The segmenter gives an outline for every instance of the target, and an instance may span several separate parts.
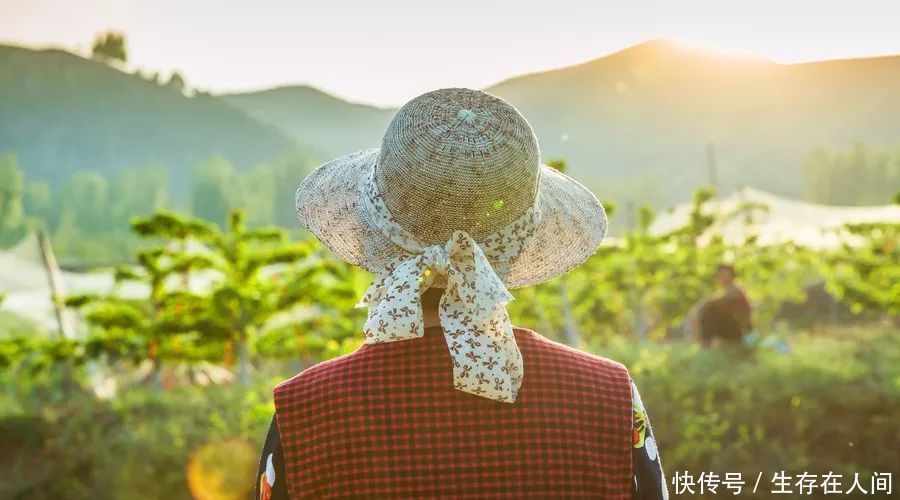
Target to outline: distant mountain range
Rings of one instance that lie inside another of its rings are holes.
[[[0,153],[14,152],[30,180],[44,180],[59,186],[77,169],[95,169],[109,176],[121,168],[158,164],[165,165],[175,172],[190,167],[219,153],[242,167],[278,158],[297,148],[297,141],[288,134],[271,125],[264,124],[220,98],[203,94],[188,98],[179,91],[61,50],[36,50],[0,45]]]
[[[273,125],[290,134],[305,146],[309,147],[326,161],[341,154],[379,145],[384,131],[397,109],[378,108],[363,104],[351,103],[310,86],[288,86],[255,92],[220,96],[229,103],[245,111],[262,122]]]
[[[530,120],[538,135],[544,158],[566,158],[572,175],[594,189],[602,199],[648,199],[668,203],[686,198],[698,185],[711,182],[706,151],[711,148],[718,186],[727,191],[747,184],[796,198],[801,192],[803,158],[815,146],[846,148],[859,140],[886,147],[900,143],[900,56],[783,65],[759,58],[700,51],[668,40],[654,40],[578,65],[513,78],[485,89],[513,103]],[[293,87],[224,97],[260,120],[290,130],[330,139],[315,142],[328,157],[378,144],[393,111],[345,103],[306,87]],[[312,114],[298,112],[322,102],[332,103],[333,115],[325,110]]]
[[[632,196],[682,200],[697,184],[707,182],[706,149],[712,143],[720,185],[727,191],[746,184],[796,198],[801,194],[802,162],[809,149],[820,145],[845,148],[860,140],[879,146],[900,145],[900,56],[783,65],[759,58],[741,57],[701,51],[658,39],[580,65],[511,79],[487,89],[515,104],[533,123],[546,157],[567,157],[574,175],[599,191],[601,197],[620,198],[606,187],[623,186]]]
[[[696,186],[708,182],[707,149],[713,150],[719,184],[726,191],[748,184],[789,196],[800,195],[803,156],[816,145],[845,148],[858,140],[881,146],[900,144],[900,56],[781,65],[764,59],[702,51],[664,40],[654,40],[582,64],[513,78],[485,89],[515,104],[535,127],[545,159],[566,158],[571,174],[597,191],[601,199],[670,202],[685,199]],[[180,169],[213,154],[222,154],[241,166],[275,158],[298,146],[313,151],[323,160],[380,143],[381,135],[395,110],[350,103],[305,85],[238,94],[186,97],[175,91],[64,52],[0,47],[0,148],[18,152],[28,173],[43,177],[66,176],[71,169],[90,167],[108,171],[129,165],[158,161]]]

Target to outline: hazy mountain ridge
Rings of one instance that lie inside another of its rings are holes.
[[[900,57],[842,60],[785,65],[753,57],[737,57],[687,48],[675,43],[657,40],[641,44],[611,55],[571,67],[510,79],[486,89],[514,103],[535,126],[545,157],[567,157],[575,176],[600,190],[606,178],[614,181],[638,174],[657,176],[655,188],[663,198],[682,197],[693,187],[708,180],[705,153],[707,142],[715,145],[720,184],[726,189],[748,184],[792,196],[799,196],[803,156],[816,145],[845,147],[859,140],[887,146],[900,142],[900,93],[895,90],[900,74]]]
[[[242,110],[217,97],[201,94],[188,98],[178,91],[61,50],[38,50],[0,45],[0,152],[14,152],[31,180],[46,180],[59,186],[74,170],[90,168],[109,175],[122,168],[153,164],[166,165],[173,172],[190,167],[214,155],[222,155],[241,167],[279,158],[298,147],[295,140],[275,127],[260,123]]]
[[[567,158],[572,175],[595,190],[601,199],[652,201],[665,204],[684,199],[699,185],[709,180],[706,162],[707,143],[715,146],[719,185],[726,191],[746,184],[797,198],[801,193],[802,167],[805,154],[818,144],[840,149],[862,140],[881,147],[900,144],[900,56],[782,64],[751,56],[736,56],[691,48],[671,41],[653,40],[588,62],[508,79],[485,89],[510,101],[529,119],[538,134],[544,158]],[[124,167],[150,163],[165,164],[175,170],[220,153],[241,167],[277,158],[299,144],[324,160],[378,144],[395,110],[348,102],[309,86],[291,86],[238,94],[185,97],[176,91],[62,51],[42,51],[0,46],[0,151],[15,150],[30,178],[54,179],[78,168],[94,168],[108,173]]]
[[[577,65],[510,78],[485,89],[510,101],[529,119],[538,134],[544,158],[567,158],[572,175],[596,190],[601,198],[617,199],[644,196],[666,203],[687,197],[698,185],[709,182],[706,154],[707,143],[714,145],[720,187],[726,191],[748,184],[793,197],[801,194],[802,163],[807,152],[817,145],[844,148],[859,140],[886,147],[900,142],[900,93],[895,90],[900,74],[900,57],[879,57],[782,65],[762,58],[703,50],[666,40],[653,40]],[[261,120],[321,140],[315,141],[329,157],[376,145],[393,111],[347,103],[305,86],[302,99],[291,96],[287,89],[225,97]],[[310,102],[325,102],[334,107],[318,107],[316,113],[300,112]]]
[[[255,92],[221,95],[225,100],[243,109],[260,121],[277,126],[317,152],[322,158],[327,159],[366,148],[379,146],[382,135],[396,110],[349,102],[310,86],[300,85],[275,88]]]

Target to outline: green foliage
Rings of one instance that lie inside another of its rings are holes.
[[[232,164],[222,157],[216,157],[198,165],[194,170],[190,191],[190,206],[194,215],[223,226],[231,209],[240,208],[246,212],[248,225],[257,227],[272,224],[288,227],[296,226],[296,215],[290,201],[299,182],[317,163],[311,156],[296,153],[272,165],[260,164],[244,172],[237,171]]]
[[[0,201],[7,205],[0,224],[0,248],[17,243],[30,230],[45,229],[51,234],[55,252],[64,263],[76,262],[79,267],[109,265],[132,260],[140,240],[128,230],[131,218],[185,205],[191,206],[200,218],[214,221],[220,226],[224,225],[228,214],[236,208],[243,207],[247,214],[247,224],[252,227],[261,227],[275,223],[284,227],[296,227],[296,216],[290,203],[278,202],[291,199],[296,185],[317,163],[312,157],[298,152],[272,165],[260,164],[245,172],[238,172],[231,163],[219,156],[197,166],[185,203],[169,192],[167,169],[157,164],[120,170],[114,178],[108,179],[99,171],[81,170],[56,191],[47,182],[26,182],[14,156],[7,156],[0,163],[0,180],[5,189],[0,195]]]
[[[638,385],[656,435],[664,465],[670,478],[676,471],[744,472],[745,478],[778,470],[850,473],[892,470],[895,460],[895,419],[900,407],[900,354],[892,329],[869,326],[810,336],[798,334],[789,337],[791,349],[786,355],[766,350],[745,354],[706,350],[681,342],[644,346],[621,338],[611,343],[591,342],[590,351],[624,362]],[[191,457],[208,443],[243,455],[243,448],[232,445],[236,441],[246,442],[256,457],[272,414],[271,386],[297,371],[299,366],[276,364],[247,391],[237,386],[181,387],[163,393],[138,387],[123,391],[113,400],[99,400],[87,392],[59,394],[59,379],[42,372],[24,377],[20,371],[1,370],[0,381],[7,388],[0,402],[0,446],[8,451],[0,477],[10,490],[0,492],[30,498],[190,498],[188,468]],[[251,488],[253,471],[243,459],[219,464],[222,472],[243,478],[238,488]]]
[[[51,229],[54,248],[62,260],[78,260],[81,264],[109,264],[127,260],[137,247],[137,239],[128,234],[128,222],[133,215],[150,213],[164,207],[167,199],[167,171],[161,167],[148,166],[141,168],[123,170],[110,182],[100,172],[87,170],[78,172],[58,193],[48,195],[56,198],[45,210],[53,210],[48,214],[44,212],[44,226]],[[37,211],[27,215],[41,218],[43,212]]]
[[[859,142],[847,151],[832,151],[822,147],[816,148],[807,155],[804,164],[804,193],[806,199],[821,203],[839,205],[880,205],[885,203],[895,194],[896,186],[900,185],[900,146],[887,150],[879,150]]]
[[[24,175],[14,155],[8,154],[0,157],[0,246],[21,237],[23,226],[23,205]]]
[[[146,284],[149,289],[148,299],[121,298],[114,293],[106,296],[71,296],[67,300],[65,305],[83,310],[86,322],[102,332],[74,344],[83,349],[86,357],[127,357],[136,363],[146,358],[152,362],[155,382],[159,385],[159,370],[163,360],[190,360],[205,359],[208,355],[201,338],[188,336],[189,329],[184,326],[181,317],[180,292],[167,290],[167,281],[173,274],[184,271],[185,267],[178,256],[171,256],[164,248],[156,247],[139,251],[138,264],[135,268],[123,267],[116,270],[115,277],[117,282],[136,281]],[[120,345],[112,346],[108,340],[127,340]],[[122,345],[132,348],[123,353],[119,350]],[[108,346],[114,349],[101,349]]]
[[[171,74],[166,86],[170,88],[174,89],[181,93],[187,90],[187,84],[183,76],[178,72],[176,71]]]
[[[115,274],[117,282],[137,281],[145,284],[149,291],[146,299],[123,298],[116,295],[69,297],[67,305],[82,310],[88,323],[104,333],[75,343],[71,350],[80,349],[88,356],[112,355],[121,357],[122,353],[89,348],[106,345],[104,339],[110,336],[134,336],[135,358],[152,360],[156,375],[164,362],[176,361],[221,360],[227,367],[232,346],[238,346],[241,380],[249,385],[251,356],[258,341],[272,355],[280,347],[282,356],[319,354],[332,346],[328,342],[341,342],[355,331],[360,316],[348,313],[359,293],[353,271],[324,254],[322,249],[310,242],[290,243],[284,230],[272,227],[247,228],[243,211],[233,211],[229,216],[227,233],[205,220],[184,218],[168,211],[132,220],[132,230],[141,237],[168,240],[165,245],[141,249],[137,255],[137,265],[118,267]],[[189,287],[191,277],[202,273],[211,280],[208,290],[198,294]],[[300,308],[310,308],[317,304],[315,314],[304,313]],[[316,331],[308,333],[303,329],[314,325]]]
[[[23,199],[23,207],[24,211],[29,217],[42,222],[48,227],[52,226],[55,227],[57,220],[56,213],[54,209],[54,197],[49,184],[42,182],[29,182],[25,187]]]
[[[91,329],[79,339],[48,338],[20,331],[0,341],[0,379],[6,387],[0,403],[2,449],[16,450],[4,464],[14,494],[42,498],[187,498],[200,472],[214,468],[221,478],[247,477],[272,407],[266,391],[277,379],[261,381],[259,374],[273,363],[295,363],[281,377],[311,363],[355,349],[363,311],[352,308],[371,276],[339,262],[311,239],[292,241],[284,229],[261,224],[280,215],[271,201],[309,167],[309,158],[300,158],[239,173],[223,158],[202,166],[192,192],[206,216],[222,218],[217,223],[164,210],[129,219],[133,237],[148,243],[134,252],[134,263],[115,268],[116,283],[141,282],[147,289],[146,298],[126,298],[113,294],[68,297],[66,305],[80,310]],[[804,285],[824,277],[830,291],[857,310],[897,317],[900,298],[897,224],[859,224],[846,227],[847,247],[819,254],[789,244],[759,246],[751,233],[741,245],[725,244],[718,230],[735,216],[750,220],[765,207],[745,205],[730,213],[714,213],[709,204],[715,192],[700,189],[686,226],[661,235],[649,232],[656,214],[649,205],[636,208],[634,229],[603,247],[573,273],[539,286],[518,290],[509,310],[514,321],[626,363],[641,388],[669,470],[758,472],[768,467],[846,471],[884,470],[893,449],[878,437],[888,433],[898,406],[899,354],[889,328],[790,338],[791,353],[704,351],[688,342],[657,342],[651,351],[648,341],[676,338],[692,306],[713,291],[712,273],[722,261],[733,261],[755,307],[755,320],[765,335],[778,335],[773,319],[784,302],[804,299]],[[165,178],[148,172],[123,175],[112,184],[88,171],[71,180],[58,204],[65,207],[55,233],[58,239],[108,234],[115,221],[165,205]],[[172,389],[162,383],[163,374],[209,362],[231,368],[234,349],[238,355],[242,385]],[[112,401],[99,400],[84,389],[98,366],[112,373],[130,373],[150,360],[156,389],[127,384]],[[37,186],[27,207],[49,206]],[[834,444],[845,441],[867,443],[857,448]],[[197,278],[209,284],[199,289],[190,285]],[[252,211],[232,210],[234,204],[246,204]],[[235,481],[232,489],[253,483]]]
[[[554,169],[562,173],[566,173],[568,167],[566,161],[563,159],[551,159],[546,162],[546,166]]]
[[[206,241],[212,239],[217,233],[215,228],[206,220],[198,219],[186,219],[176,213],[167,211],[158,211],[150,217],[138,217],[131,220],[131,231],[143,238],[160,237],[175,240],[181,245],[190,238],[194,238],[200,241]]]
[[[844,474],[890,471],[895,465],[895,442],[887,436],[896,436],[895,423],[900,406],[900,348],[893,328],[868,326],[845,330],[834,330],[823,336],[795,335],[788,337],[790,352],[786,354],[766,350],[750,353],[705,350],[679,343],[640,347],[620,339],[611,345],[595,347],[596,351],[625,363],[638,386],[659,443],[659,449],[668,475],[687,470],[696,475],[703,471],[743,473],[745,478],[781,470],[822,474],[830,470]]]
[[[106,227],[110,196],[109,182],[97,171],[80,171],[73,176],[71,181],[61,194],[63,211],[76,214],[76,223],[80,233],[89,235],[102,233]]]
[[[822,273],[825,277],[827,289],[839,299],[849,304],[853,312],[858,314],[864,311],[883,313],[895,317],[900,316],[900,223],[866,223],[846,225],[849,241],[841,249],[822,255]]]
[[[108,209],[109,213],[108,229],[127,230],[131,218],[136,215],[146,215],[165,208],[169,203],[168,170],[162,165],[147,165],[139,168],[124,169],[117,173],[110,187],[111,198]]]
[[[241,186],[233,166],[225,159],[221,157],[216,157],[197,166],[194,172],[191,189],[191,210],[196,216],[223,226],[232,207],[237,206],[239,190]]]
[[[111,400],[98,400],[87,392],[75,392],[59,403],[42,404],[39,408],[27,408],[27,412],[0,412],[0,447],[10,453],[4,453],[0,494],[3,498],[68,499],[111,499],[132,498],[161,499],[191,499],[189,487],[197,488],[212,480],[188,474],[192,458],[212,446],[219,456],[220,472],[233,477],[233,498],[247,498],[252,488],[259,448],[273,410],[270,400],[271,387],[278,379],[268,378],[250,392],[232,386],[188,387],[162,393],[143,389],[129,391]],[[30,394],[46,392],[46,385],[33,383],[20,389]],[[5,376],[2,383],[10,384]]]
[[[123,63],[127,61],[127,56],[126,41],[124,33],[111,31],[98,35],[94,40],[92,47],[92,57],[99,60],[106,61],[118,61]]]

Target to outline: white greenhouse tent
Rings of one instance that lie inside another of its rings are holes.
[[[756,189],[746,187],[727,196],[714,198],[705,205],[709,213],[734,214],[712,229],[728,243],[739,244],[749,235],[755,234],[759,245],[769,245],[789,242],[815,249],[828,249],[840,246],[842,242],[841,228],[847,224],[871,222],[900,222],[900,205],[868,206],[837,206],[823,205],[788,199]],[[690,202],[676,206],[659,214],[650,228],[651,234],[665,234],[687,224],[693,207]]]

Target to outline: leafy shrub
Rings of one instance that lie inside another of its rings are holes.
[[[749,353],[706,350],[685,343],[637,344],[623,340],[591,347],[593,351],[625,363],[639,387],[657,437],[665,470],[671,478],[675,471],[704,472],[742,472],[751,484],[759,471],[768,479],[776,471],[849,474],[891,471],[896,463],[896,417],[900,412],[900,346],[891,327],[868,328],[790,337],[790,353],[763,350]],[[101,401],[82,391],[60,396],[61,378],[48,377],[37,381],[4,379],[3,384],[23,386],[0,401],[0,498],[50,499],[191,498],[191,491],[212,498],[226,490],[243,499],[254,483],[255,461],[272,414],[271,387],[299,366],[268,367],[271,375],[247,391],[238,386],[186,387],[163,392],[146,387],[129,388],[110,401]],[[205,473],[205,484],[188,479],[191,464]]]
[[[148,388],[129,389],[110,401],[101,401],[85,393],[73,395],[63,402],[43,406],[29,414],[9,414],[0,418],[0,446],[4,460],[0,493],[1,498],[56,499],[189,498],[188,469],[192,457],[196,458],[193,469],[205,474],[191,476],[191,487],[195,492],[220,490],[228,487],[237,498],[247,498],[252,487],[258,453],[273,411],[269,395],[278,378],[259,383],[259,389],[245,390],[237,386],[187,387],[161,392]],[[210,474],[210,464],[218,464],[219,474]],[[246,450],[253,450],[248,458]]]
[[[637,384],[657,438],[664,468],[670,478],[677,471],[688,471],[695,477],[702,472],[717,472],[721,478],[727,472],[741,472],[751,485],[760,471],[767,482],[775,472],[823,474],[832,471],[852,479],[854,472],[867,479],[872,472],[891,472],[896,466],[896,419],[900,412],[900,344],[896,339],[896,330],[885,326],[868,330],[858,328],[813,336],[801,335],[790,339],[790,352],[783,355],[772,349],[749,352],[705,350],[697,346],[667,344],[639,347],[622,342],[595,350],[626,365]]]

